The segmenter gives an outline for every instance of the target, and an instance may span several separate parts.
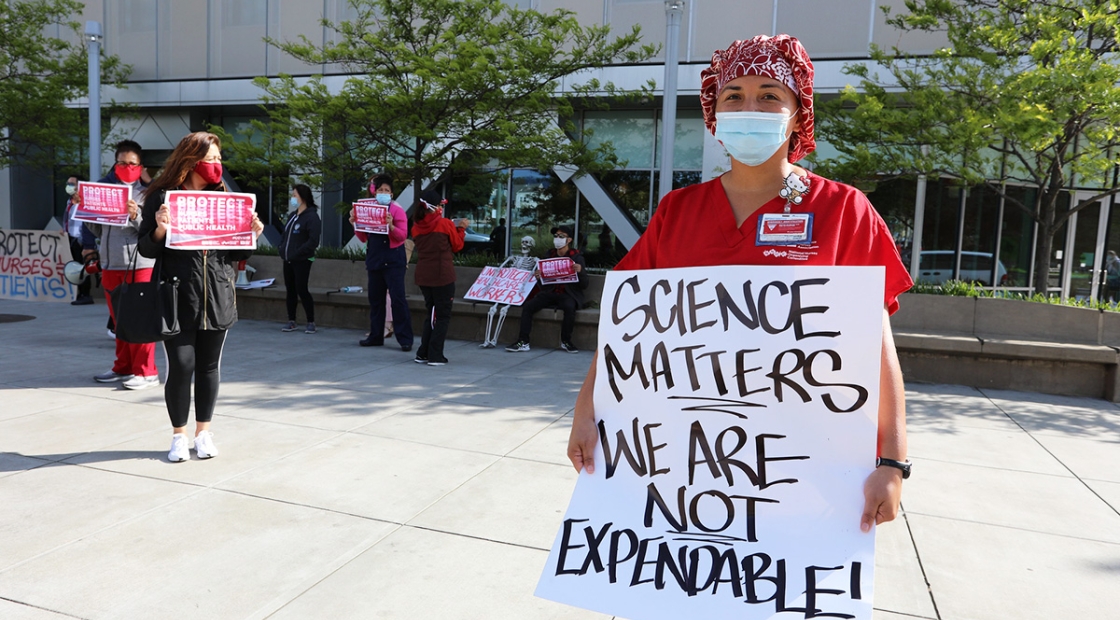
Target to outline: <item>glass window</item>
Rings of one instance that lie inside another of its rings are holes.
[[[927,187],[922,245],[923,252],[928,251],[945,250],[956,251],[958,220],[962,187],[953,179],[929,180]]]
[[[1100,221],[1100,213],[1101,203],[1097,202],[1077,212],[1077,224],[1074,236],[1074,246],[1071,258],[1071,277],[1069,297],[1089,298],[1092,292],[1092,276],[1098,260],[1096,253],[1096,242]]]
[[[866,188],[868,198],[879,215],[884,219],[896,242],[905,265],[909,266],[912,244],[917,182],[912,179],[891,179],[877,182],[873,186]]]
[[[509,239],[507,222],[507,234],[494,238],[492,233],[500,220],[508,220],[508,192],[511,173],[508,169],[495,171],[475,171],[464,173],[456,173],[453,177],[446,210],[450,218],[468,217],[472,222],[470,230],[491,239],[487,252],[503,258],[507,255],[508,249],[506,243]]]
[[[1000,278],[1000,284],[1009,287],[1029,287],[1030,278],[1033,242],[1034,223],[1032,217],[1012,200],[1005,199],[1003,216],[1000,235],[1000,265],[1006,275]],[[1034,189],[1010,186],[1005,191],[1008,197],[1018,201],[1027,206],[1033,205],[1036,193]]]
[[[1108,218],[1108,226],[1105,239],[1106,258],[1099,268],[1103,271],[1101,279],[1101,288],[1098,299],[1107,300],[1113,302],[1120,300],[1120,258],[1116,258],[1120,253],[1120,203],[1113,199]]]
[[[589,146],[596,147],[607,142],[611,143],[624,169],[650,169],[652,165],[654,144],[654,115],[652,111],[585,111],[584,116],[584,130],[592,130],[587,138]]]
[[[969,189],[966,199],[964,215],[964,227],[962,245],[961,279],[977,282],[990,287],[993,283],[992,261],[998,230],[1000,195],[984,184]],[[982,272],[980,258],[987,256],[987,272]],[[966,275],[965,256],[969,256],[969,266]],[[1003,274],[996,274],[996,284]]]
[[[651,212],[651,202],[653,187],[651,171],[617,170],[600,175],[600,181],[607,192],[614,200],[639,226],[639,230],[644,230],[648,223]]]
[[[551,227],[561,224],[574,224],[576,217],[576,188],[570,183],[561,183],[553,174],[527,170],[513,170],[510,197],[510,217],[508,225],[512,237],[519,244],[522,237],[529,236],[535,240],[534,256],[543,256],[552,245]]]
[[[706,131],[701,110],[678,110],[675,126],[673,165],[674,170],[701,170],[703,166],[703,133]],[[654,168],[660,169],[662,130],[661,116],[659,112],[657,124],[657,146],[654,158]]]

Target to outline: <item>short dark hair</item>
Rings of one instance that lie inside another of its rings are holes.
[[[126,139],[117,143],[115,153],[115,157],[120,155],[123,152],[132,152],[142,159],[142,147],[135,141]]]
[[[373,177],[373,182],[374,190],[382,185],[387,184],[392,188],[393,186],[393,179],[390,175],[384,174],[380,174]]]

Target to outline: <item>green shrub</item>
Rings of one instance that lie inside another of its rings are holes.
[[[917,283],[910,289],[909,293],[922,294],[956,296],[980,298],[998,298],[1100,310],[1101,311],[1120,311],[1120,305],[1103,300],[1091,301],[1087,299],[1068,298],[1063,300],[1058,296],[1044,296],[1038,293],[1031,295],[1003,290],[985,288],[973,282],[967,282],[956,280],[950,280],[939,284]]]

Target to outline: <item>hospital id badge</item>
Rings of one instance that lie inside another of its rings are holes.
[[[760,218],[756,245],[803,245],[811,243],[812,235],[813,213],[781,213],[779,214],[763,214]]]

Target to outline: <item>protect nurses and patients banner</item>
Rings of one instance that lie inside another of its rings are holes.
[[[205,191],[167,191],[166,198],[170,215],[170,226],[165,247],[182,250],[255,249],[257,240],[252,232],[252,221],[255,210],[256,197],[252,194]]]
[[[49,232],[45,231],[0,229],[0,299],[10,299],[26,301],[49,301],[70,302],[74,297],[75,287],[64,278],[64,266],[71,259],[68,236],[62,231]]]
[[[860,532],[864,482],[875,464],[884,269],[877,267],[731,267],[608,272],[603,296],[594,400],[600,442],[594,452],[595,473],[582,472],[536,590],[538,596],[634,620],[666,619],[871,618],[875,535]]]

